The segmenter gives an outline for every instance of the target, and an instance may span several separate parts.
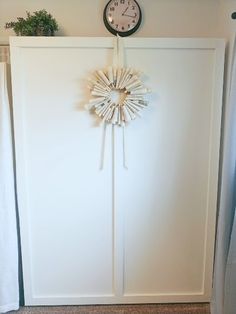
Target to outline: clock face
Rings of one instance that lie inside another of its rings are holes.
[[[140,8],[138,4],[135,0],[110,0],[106,6],[104,10],[104,14],[103,16],[105,25],[109,31],[113,34],[118,34],[121,36],[127,36],[133,33],[137,30],[140,25],[142,17]]]

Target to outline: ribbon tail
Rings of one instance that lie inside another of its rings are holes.
[[[122,132],[123,144],[123,167],[126,169],[128,169],[126,159],[126,143],[125,128],[125,124],[122,128]]]
[[[100,170],[103,170],[104,166],[105,153],[106,135],[107,123],[105,122],[103,126],[102,137],[101,155],[100,166]]]

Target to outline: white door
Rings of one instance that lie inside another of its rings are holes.
[[[102,136],[102,130],[93,115],[83,108],[90,96],[86,79],[94,71],[112,64],[113,38],[16,38],[11,39],[11,57],[13,86],[17,179],[25,296],[26,305],[162,302],[197,302],[210,300],[216,211],[220,134],[224,45],[221,40],[201,39],[142,39],[126,38],[124,42],[126,64],[144,72],[145,85],[152,90],[149,107],[143,111],[143,117],[132,122],[126,129],[126,142],[128,170],[122,167],[122,133],[119,128],[107,129],[104,170],[99,170]]]

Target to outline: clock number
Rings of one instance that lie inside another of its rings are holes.
[[[120,0],[120,3],[123,4],[125,3],[125,0]]]
[[[114,7],[110,7],[110,11],[114,11],[116,9]]]
[[[118,26],[120,25],[116,24],[116,28],[118,28]]]
[[[114,1],[114,6],[118,6],[118,1],[116,1],[115,3]]]
[[[132,10],[135,10],[135,6],[132,6]]]

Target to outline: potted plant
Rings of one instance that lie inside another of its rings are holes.
[[[37,11],[32,14],[28,12],[25,13],[27,13],[27,17],[26,18],[18,17],[16,22],[10,22],[6,23],[5,28],[7,29],[12,28],[18,37],[19,36],[54,36],[56,31],[58,30],[58,25],[56,21],[52,16],[50,13],[48,13],[44,8],[43,10]]]

